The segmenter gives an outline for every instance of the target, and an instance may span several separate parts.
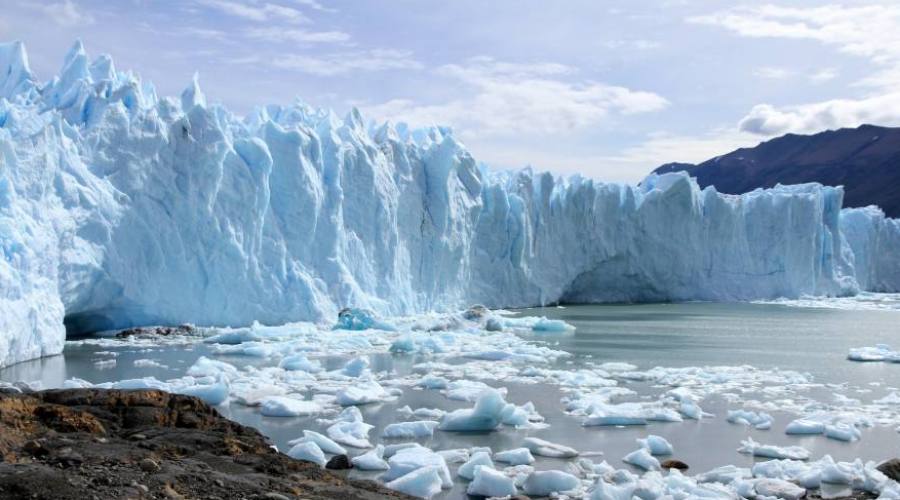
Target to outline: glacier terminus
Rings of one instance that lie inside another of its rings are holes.
[[[900,292],[900,221],[886,218],[877,207],[842,209],[843,188],[812,184],[781,186],[734,196],[703,188],[684,173],[652,175],[636,186],[532,172],[495,172],[478,163],[449,129],[368,124],[356,109],[343,118],[303,104],[263,106],[243,117],[207,100],[195,79],[178,98],[158,96],[152,85],[130,72],[117,70],[110,56],[89,58],[80,41],[68,52],[58,76],[40,83],[31,72],[23,43],[0,44],[0,366],[62,352],[65,336],[137,325],[191,323],[214,326],[332,320],[344,306],[364,307],[385,315],[456,309],[478,302],[491,307],[521,307],[545,304],[709,300],[722,301],[852,295],[863,291]]]

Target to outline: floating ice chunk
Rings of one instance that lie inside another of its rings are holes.
[[[447,399],[471,402],[475,402],[484,391],[490,389],[499,391],[501,395],[506,395],[506,388],[501,388],[495,389],[480,381],[456,380],[448,384],[446,391]]]
[[[501,423],[503,412],[507,405],[503,397],[497,390],[489,388],[482,391],[475,403],[474,407],[470,409],[459,409],[445,414],[440,421],[440,430],[447,431],[488,431],[496,429]]]
[[[493,468],[494,466],[493,462],[489,453],[483,451],[479,451],[472,454],[469,460],[459,467],[457,471],[457,475],[465,479],[470,480],[474,479],[474,476],[476,467],[483,466]]]
[[[752,474],[750,468],[744,468],[731,465],[726,465],[711,470],[696,476],[697,481],[703,483],[712,482],[724,484],[729,484],[734,481],[751,478]]]
[[[560,333],[574,331],[575,327],[561,320],[556,320],[540,317],[532,326],[532,330],[536,332],[551,333]]]
[[[469,450],[464,448],[455,448],[457,449],[440,450],[435,452],[444,458],[446,463],[451,464],[462,464],[466,462],[469,458]]]
[[[653,455],[670,455],[674,453],[672,445],[663,437],[655,435],[649,435],[643,439],[637,439],[637,441],[641,447],[648,450]]]
[[[379,444],[373,449],[363,454],[351,459],[351,461],[354,467],[360,470],[367,471],[387,471],[390,467],[387,462],[383,459],[384,450],[384,446]]]
[[[369,380],[364,382],[358,382],[337,392],[336,396],[336,402],[342,406],[361,405],[385,401],[391,399],[391,395],[377,382],[373,380]]]
[[[365,309],[351,308],[347,308],[340,311],[338,317],[338,321],[333,329],[348,330],[359,330],[376,329],[390,331],[397,330],[394,326],[386,322],[379,320],[372,311]]]
[[[873,401],[874,404],[879,405],[900,405],[900,392],[895,391],[890,394],[882,398]]]
[[[728,411],[727,421],[731,423],[751,426],[759,430],[767,430],[771,428],[773,417],[767,413],[744,410]]]
[[[468,485],[467,492],[468,495],[488,497],[508,497],[516,494],[517,490],[514,480],[503,473],[495,470],[491,467],[481,465],[475,467],[473,481]]]
[[[549,470],[547,471],[535,471],[528,476],[523,487],[524,491],[527,495],[540,497],[545,496],[549,496],[553,493],[560,493],[572,491],[578,489],[581,484],[578,478],[568,473],[556,470]]]
[[[402,450],[410,448],[424,447],[418,443],[412,442],[408,442],[404,443],[398,443],[385,445],[383,457],[386,459],[388,459],[394,455]]]
[[[336,455],[347,454],[347,450],[329,438],[317,432],[309,430],[303,430],[303,437],[290,441],[289,444],[293,445],[306,442],[314,442],[323,452]]]
[[[246,342],[254,342],[262,339],[251,328],[239,328],[241,329],[228,330],[205,338],[202,342],[209,343],[231,345],[237,345]]]
[[[240,371],[234,366],[225,362],[208,358],[204,356],[200,356],[195,362],[186,372],[187,375],[195,377],[223,377],[226,379],[230,379],[238,377]]]
[[[421,446],[409,447],[398,451],[388,459],[390,469],[380,478],[384,481],[390,481],[405,475],[415,470],[425,468],[436,468],[443,488],[448,488],[452,487],[452,479],[449,470],[445,461],[441,456],[429,449]]]
[[[636,485],[634,482],[628,482],[621,484],[612,484],[607,482],[602,478],[598,479],[590,496],[590,500],[632,500],[634,496]]]
[[[114,357],[113,359],[103,360],[97,361],[93,363],[94,367],[100,370],[103,370],[115,368],[117,364],[117,360]]]
[[[641,448],[630,453],[623,458],[625,462],[638,467],[647,471],[656,471],[661,469],[661,465],[657,459],[651,455],[647,448]]]
[[[432,437],[435,429],[440,424],[436,421],[415,421],[411,422],[402,422],[390,424],[383,429],[382,433],[382,437],[387,438],[404,438],[408,439],[412,438],[416,439],[421,438]]]
[[[307,461],[315,463],[322,467],[324,467],[326,463],[326,459],[324,454],[320,447],[315,442],[309,441],[297,443],[288,451],[287,455],[294,459]]]
[[[756,442],[751,438],[748,439],[741,441],[742,446],[737,450],[741,453],[748,454],[758,457],[782,459],[803,460],[808,460],[811,452],[800,446],[791,446],[781,447],[773,445],[764,445]]]
[[[313,401],[308,401],[286,396],[270,396],[260,400],[260,412],[263,416],[272,417],[294,417],[311,415],[319,413],[323,410],[320,405]]]
[[[826,437],[840,441],[851,442],[859,440],[861,436],[860,430],[853,424],[839,422],[834,424],[825,426],[824,433]]]
[[[396,479],[389,481],[385,484],[387,488],[419,498],[429,499],[441,492],[442,486],[442,481],[440,475],[439,467],[430,466],[415,469],[404,475]]]
[[[606,407],[592,414],[582,421],[582,426],[630,426],[647,425],[647,420],[644,415],[629,410],[623,411],[617,411],[610,407]]]
[[[891,347],[885,344],[879,344],[874,347],[851,348],[848,354],[848,359],[852,361],[869,362],[878,362],[883,361],[896,362],[900,362],[900,352],[892,350]]]
[[[333,424],[327,428],[326,432],[331,439],[341,444],[357,448],[369,448],[372,446],[368,439],[368,433],[375,427],[360,421],[341,421]]]
[[[397,412],[407,417],[413,416],[424,419],[441,419],[447,412],[443,410],[435,408],[418,408],[414,410],[407,405],[397,410]]]
[[[170,384],[160,381],[154,377],[147,377],[139,379],[128,379],[115,382],[110,385],[110,388],[115,389],[127,390],[146,389],[154,389],[172,392],[175,392]],[[91,387],[92,385],[87,386]]]
[[[493,459],[498,462],[506,463],[512,466],[533,464],[535,460],[530,450],[523,447],[500,452],[494,454]]]
[[[789,500],[797,500],[803,497],[806,493],[806,489],[784,480],[771,478],[762,478],[754,481],[754,489],[758,496]]]
[[[411,336],[405,335],[395,340],[391,345],[388,352],[395,353],[408,353],[415,352],[416,346],[414,341]]]
[[[578,456],[579,452],[570,447],[554,443],[535,437],[530,437],[523,440],[524,446],[534,455],[552,458],[573,458]]]
[[[814,435],[823,434],[825,431],[825,422],[801,418],[792,421],[786,426],[785,433],[791,435]]]
[[[222,381],[211,384],[202,384],[178,387],[171,390],[176,393],[196,397],[213,406],[217,406],[223,404],[228,400],[229,392],[229,386]]]
[[[317,361],[312,361],[302,354],[297,354],[283,358],[280,363],[279,366],[285,370],[292,371],[301,371],[311,373],[318,373],[322,371],[322,365]]]
[[[361,376],[368,371],[369,361],[366,357],[357,357],[347,362],[344,367],[342,373],[347,376],[356,378]]]
[[[447,388],[449,381],[445,378],[431,375],[427,375],[420,380],[416,385],[423,388],[428,389],[443,389]]]
[[[681,400],[679,411],[684,417],[696,420],[703,418],[706,415],[697,403],[689,399]]]

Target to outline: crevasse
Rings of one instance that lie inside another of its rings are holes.
[[[242,325],[332,318],[340,307],[352,305],[392,314],[461,307],[475,302],[510,307],[562,302],[740,300],[856,293],[861,290],[896,291],[900,288],[900,222],[885,218],[878,208],[841,210],[843,189],[812,184],[781,187],[734,196],[701,189],[684,174],[651,175],[638,186],[602,183],[576,176],[565,179],[529,171],[494,173],[479,165],[447,128],[410,130],[403,126],[368,127],[355,109],[343,119],[302,104],[260,107],[243,118],[206,101],[196,79],[178,99],[158,97],[153,87],[132,73],[117,71],[108,55],[90,60],[79,42],[67,53],[60,75],[41,85],[32,75],[22,43],[0,44],[0,362],[0,366],[61,351],[66,334],[146,324]]]

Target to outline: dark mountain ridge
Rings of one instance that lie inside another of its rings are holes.
[[[844,206],[851,207],[878,205],[889,217],[900,218],[900,128],[863,125],[857,128],[848,128],[823,132],[812,135],[789,134],[764,142],[753,148],[742,148],[698,164],[680,163],[669,163],[656,168],[655,173],[686,171],[697,180],[701,187],[712,185],[720,192],[737,194],[781,184],[794,184],[812,182],[835,186],[842,185],[845,189]]]

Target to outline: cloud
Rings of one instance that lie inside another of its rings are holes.
[[[397,99],[366,108],[367,113],[380,118],[407,122],[414,125],[449,124],[461,130],[463,134],[497,134],[538,133],[557,134],[597,124],[613,113],[624,115],[657,111],[670,105],[666,99],[652,92],[636,91],[623,87],[588,81],[583,82],[571,81],[575,70],[563,65],[552,63],[522,64],[497,61],[488,57],[475,57],[462,64],[445,65],[434,71],[460,88],[460,97],[438,104],[424,104],[405,99]]]
[[[94,18],[88,13],[83,11],[71,0],[65,0],[58,3],[52,3],[44,5],[35,5],[35,7],[57,24],[63,26],[83,26],[93,24]]]
[[[311,31],[296,29],[287,29],[275,27],[257,27],[246,30],[245,34],[249,38],[274,42],[309,43],[345,43],[350,41],[351,37],[348,33],[338,31]]]
[[[422,68],[422,64],[414,59],[411,52],[405,51],[385,49],[376,49],[346,52],[340,52],[322,55],[300,54],[288,54],[270,57],[264,60],[256,57],[242,59],[240,63],[251,64],[260,64],[264,63],[280,69],[300,72],[318,76],[328,77],[342,75],[358,71],[413,70]]]
[[[336,12],[337,10],[332,8],[326,7],[319,2],[315,0],[291,0],[296,4],[319,11],[326,12]]]
[[[900,5],[896,4],[857,6],[829,5],[811,8],[782,7],[770,5],[734,8],[708,15],[689,18],[689,22],[723,27],[745,37],[811,40],[833,47],[843,53],[865,58],[877,68],[874,73],[856,82],[854,87],[870,89],[871,93],[857,98],[834,99],[821,102],[779,107],[768,104],[755,105],[739,124],[740,130],[763,135],[774,135],[788,132],[812,133],[826,129],[857,126],[864,123],[887,125],[900,124],[900,94],[896,90],[900,82]],[[835,78],[838,71],[828,68],[809,75],[810,82],[819,83]]]
[[[647,168],[647,172],[665,163],[676,162],[698,163],[732,151],[742,147],[754,146],[759,143],[759,138],[748,133],[737,131],[730,128],[718,128],[704,134],[696,135],[673,134],[669,132],[657,132],[649,134],[645,141],[633,146],[625,148],[620,154],[603,158],[608,163],[626,165],[635,165]]]
[[[208,8],[217,10],[227,15],[255,22],[267,22],[278,21],[296,24],[305,23],[310,21],[308,17],[298,10],[293,8],[271,3],[244,3],[232,0],[195,0],[198,4]]]
[[[893,126],[900,125],[900,93],[890,93],[859,99],[838,99],[802,105],[778,107],[767,104],[756,105],[739,123],[740,130],[766,136],[779,135],[789,132],[798,133],[814,133],[822,130],[846,127],[855,127],[866,123]]]

